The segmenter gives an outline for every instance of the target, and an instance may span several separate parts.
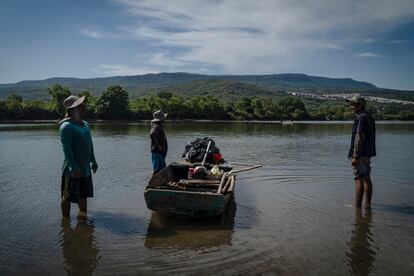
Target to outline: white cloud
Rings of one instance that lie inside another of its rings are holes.
[[[80,33],[84,36],[95,39],[109,39],[113,40],[122,39],[128,39],[129,37],[122,33],[111,31],[103,31],[99,30],[99,31],[93,28],[84,28],[80,30]]]
[[[153,0],[112,0],[118,3],[135,23],[118,27],[121,32],[128,37],[157,48],[170,48],[169,52],[160,52],[144,61],[156,67],[177,68],[193,67],[197,64],[204,68],[215,67],[217,71],[225,73],[273,73],[299,70],[304,60],[317,53],[329,50],[343,50],[351,48],[355,42],[350,37],[367,37],[360,39],[359,43],[372,43],[376,41],[372,37],[414,19],[414,1],[410,0],[391,1],[385,0],[348,1],[338,0],[310,0],[300,1],[264,0],[260,1],[242,0],[224,0],[208,1],[186,0],[169,1]],[[359,57],[385,57],[372,53],[361,53]]]
[[[177,59],[173,58],[170,57],[170,55],[169,51],[163,51],[155,54],[151,57],[149,61],[152,65],[159,66],[168,67],[172,68],[179,67],[185,65],[186,65],[186,63]]]
[[[92,38],[101,38],[102,36],[98,31],[85,28],[81,30],[81,34],[87,37]]]
[[[330,43],[322,43],[318,46],[322,49],[340,50],[344,50],[347,49],[342,46],[336,44]]]
[[[161,71],[157,71],[149,68],[137,67],[132,67],[128,65],[110,64],[102,64],[97,67],[92,69],[93,72],[105,75],[106,76],[120,76],[135,75],[139,75],[151,73],[158,73]]]
[[[173,1],[151,0],[117,0],[115,1],[124,4],[130,14],[156,19],[158,25],[180,27],[184,29],[203,30],[210,28],[242,28],[255,29],[263,31],[289,31],[296,30],[300,32],[329,30],[333,28],[344,28],[370,26],[376,28],[377,24],[386,22],[393,24],[405,21],[414,15],[414,3],[410,0],[391,1],[385,0],[368,0],[364,1],[352,0],[348,1],[334,0],[308,0],[303,1],[263,0],[259,1],[241,0],[217,1],[185,0]]]
[[[382,58],[386,57],[386,56],[370,52],[363,52],[365,53],[361,53],[357,55],[358,57],[373,58]]]

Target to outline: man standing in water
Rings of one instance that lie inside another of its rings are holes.
[[[376,156],[375,135],[375,121],[371,115],[366,110],[366,100],[359,96],[354,96],[346,100],[350,103],[351,109],[356,115],[352,129],[351,145],[348,156],[352,160],[351,163],[353,170],[355,185],[355,208],[361,208],[363,197],[365,192],[365,209],[371,209],[372,183],[370,175],[371,171],[370,158]]]
[[[167,116],[167,113],[163,113],[163,110],[158,110],[153,113],[153,119],[151,122],[151,129],[150,133],[151,143],[151,150],[153,171],[153,175],[154,175],[161,170],[166,167],[165,159],[167,154],[168,149],[168,145],[166,136],[163,128],[163,124]]]
[[[85,110],[83,103],[85,97],[77,97],[72,95],[64,100],[63,104],[67,112],[66,116],[60,123],[60,137],[64,154],[64,160],[61,187],[61,204],[62,214],[65,218],[70,216],[70,207],[71,203],[77,203],[79,207],[79,217],[86,216],[87,210],[87,197],[93,197],[93,187],[91,174],[91,170],[95,173],[98,167],[95,158],[92,140],[90,130],[87,122],[82,120]]]

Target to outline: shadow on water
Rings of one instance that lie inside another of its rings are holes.
[[[372,223],[372,214],[371,210],[366,210],[364,216],[361,209],[356,209],[355,214],[355,221],[353,225],[354,227],[351,239],[349,243],[349,250],[350,251],[346,252],[347,266],[349,267],[349,272],[353,275],[367,275],[371,272],[374,267],[375,256],[378,249],[375,245],[372,232],[371,233]]]
[[[145,247],[149,249],[184,249],[197,250],[207,248],[225,246],[231,246],[232,237],[234,226],[234,219],[236,211],[236,204],[232,199],[225,213],[221,216],[203,219],[193,220],[186,220],[163,216],[157,213],[153,212],[149,223],[145,240]]]
[[[101,257],[99,254],[99,249],[94,234],[95,226],[91,220],[82,219],[78,219],[74,228],[68,219],[63,219],[61,223],[62,227],[60,243],[63,251],[64,263],[64,269],[68,275],[91,275],[95,269]]]

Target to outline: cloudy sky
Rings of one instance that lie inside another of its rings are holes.
[[[186,72],[208,74],[255,74],[300,73],[330,77],[349,77],[359,80],[371,82],[380,87],[414,90],[414,0],[408,0],[256,0],[176,0],[116,0],[86,1],[40,0],[36,1],[2,0],[0,11],[0,83],[4,83],[53,77],[79,77],[83,78],[122,75],[130,75],[163,72]]]

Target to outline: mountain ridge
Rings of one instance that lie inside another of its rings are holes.
[[[308,91],[312,91],[312,93],[338,93],[368,91],[387,91],[387,89],[379,88],[371,83],[362,81],[358,81],[351,78],[332,78],[316,76],[312,76],[305,74],[293,73],[258,75],[208,75],[179,72],[173,73],[163,73],[139,75],[86,78],[56,77],[40,80],[25,80],[14,83],[6,84],[0,84],[0,97],[4,97],[13,92],[20,94],[25,98],[34,99],[44,99],[49,98],[47,88],[57,83],[68,88],[74,94],[87,90],[91,92],[95,95],[99,95],[110,85],[119,85],[129,92],[132,97],[138,97],[147,94],[150,89],[163,89],[182,85],[196,81],[206,81],[199,84],[206,85],[210,81],[230,81],[247,84],[247,86],[252,85],[268,91],[287,91],[291,90]],[[402,90],[389,90],[392,91],[404,91]]]

